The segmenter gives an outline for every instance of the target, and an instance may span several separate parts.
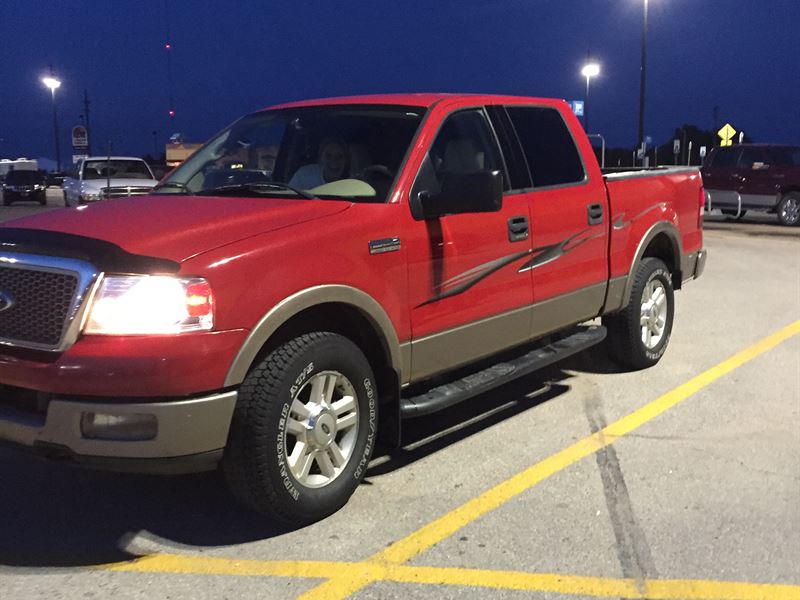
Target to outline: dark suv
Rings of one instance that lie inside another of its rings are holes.
[[[36,201],[42,206],[46,205],[46,191],[47,185],[45,175],[37,171],[19,170],[8,172],[2,186],[3,205],[10,206],[13,202],[22,201]]]
[[[727,147],[717,147],[711,151],[702,170],[703,180],[711,208],[720,208],[724,214],[741,218],[749,210],[758,210],[776,213],[781,224],[788,225],[800,225],[800,147],[756,144],[743,144]]]

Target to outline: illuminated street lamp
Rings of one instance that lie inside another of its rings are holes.
[[[51,93],[53,112],[54,133],[55,149],[56,154],[57,170],[61,172],[61,163],[59,139],[59,132],[55,96],[55,90],[61,86],[61,81],[54,77],[51,69],[51,75],[42,78],[41,81],[46,87],[50,89]]]
[[[589,133],[588,111],[589,103],[589,99],[590,79],[599,75],[600,71],[600,65],[592,62],[593,63],[588,63],[582,68],[581,73],[586,79],[586,89],[584,105],[584,126],[587,133]]]

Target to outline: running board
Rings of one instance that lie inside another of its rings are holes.
[[[505,362],[497,363],[483,370],[466,376],[461,379],[435,387],[422,394],[413,397],[401,398],[400,405],[401,418],[413,418],[437,412],[552,364],[589,348],[605,340],[607,329],[602,326],[587,328],[583,328],[568,336],[530,351],[523,355]]]

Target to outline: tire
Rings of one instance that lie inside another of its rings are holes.
[[[644,258],[635,272],[629,303],[622,311],[603,317],[603,323],[607,328],[607,347],[613,359],[622,366],[637,370],[655,365],[661,358],[666,350],[671,334],[674,315],[674,295],[671,274],[664,262],[656,258]],[[656,298],[663,298],[663,308]],[[641,324],[644,318],[648,319],[646,326]],[[661,331],[658,336],[653,335],[656,330]]]
[[[800,224],[800,192],[791,192],[784,195],[777,207],[777,214],[779,222],[783,225],[788,226],[796,226]]]
[[[378,399],[374,376],[367,360],[358,347],[344,336],[326,332],[314,332],[296,338],[278,347],[252,369],[241,386],[222,463],[222,468],[229,486],[236,497],[249,507],[275,520],[292,525],[304,525],[330,515],[345,505],[363,478],[376,441],[378,420]],[[310,394],[324,388],[331,402],[315,401]],[[310,464],[303,474],[302,464]],[[354,401],[346,402],[348,396],[354,397]]]

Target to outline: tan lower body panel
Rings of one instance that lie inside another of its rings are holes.
[[[457,368],[563,328],[595,317],[599,314],[605,300],[607,284],[601,283],[567,294],[479,321],[425,337],[411,342],[411,382],[416,382],[446,371]]]
[[[628,280],[628,275],[619,277],[609,280],[608,290],[603,311],[603,314],[614,312],[622,309],[626,304],[625,292]]]

